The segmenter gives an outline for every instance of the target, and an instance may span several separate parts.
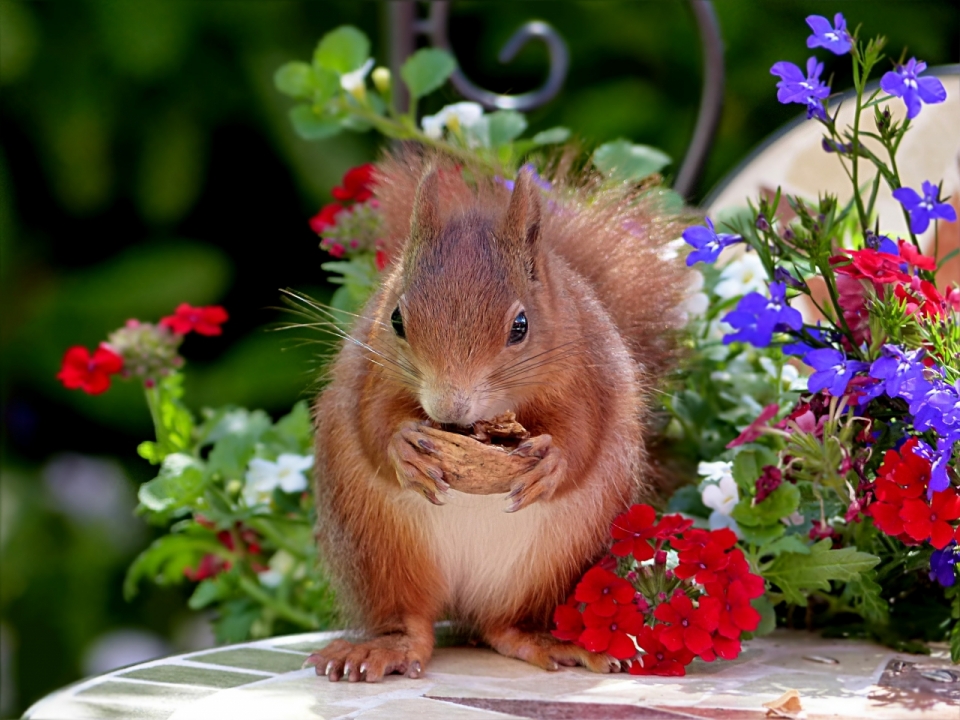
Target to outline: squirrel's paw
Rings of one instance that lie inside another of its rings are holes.
[[[540,458],[539,462],[526,472],[518,476],[511,485],[511,490],[507,497],[509,503],[506,512],[515,512],[538,500],[551,498],[564,477],[567,465],[558,448],[552,446],[552,436],[544,434],[526,440],[512,452],[517,455]]]
[[[527,632],[512,628],[508,630],[489,634],[486,641],[500,654],[522,660],[549,671],[558,670],[560,666],[581,666],[597,673],[615,673],[627,668],[625,664],[610,655],[591,652],[573,643],[561,641],[548,634]]]
[[[416,422],[411,421],[403,424],[391,439],[388,449],[388,456],[396,471],[398,479],[402,487],[418,492],[435,505],[442,505],[441,496],[446,494],[450,488],[449,484],[444,480],[443,471],[435,457],[437,453],[435,446],[427,435],[420,431],[419,426]]]
[[[405,634],[396,633],[379,637],[367,642],[353,643],[338,638],[323,648],[312,653],[304,663],[304,667],[314,666],[317,676],[325,675],[331,683],[345,678],[352,682],[363,680],[367,682],[379,682],[386,674],[400,674],[412,678],[420,678],[428,659],[414,650],[412,640]]]

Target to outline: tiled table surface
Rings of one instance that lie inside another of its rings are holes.
[[[803,632],[781,631],[747,643],[741,658],[733,662],[693,663],[686,678],[639,677],[627,675],[596,675],[578,668],[549,673],[478,647],[439,647],[423,678],[414,680],[392,675],[379,684],[331,682],[300,666],[309,653],[338,634],[316,633],[283,637],[152,661],[77,683],[36,703],[24,716],[31,719],[105,718],[271,720],[330,718],[399,718],[469,720],[503,718],[667,720],[715,718],[725,720],[765,718],[764,702],[772,701],[791,688],[799,691],[807,720],[826,718],[869,718],[873,720],[960,719],[960,669],[953,669],[943,648],[935,648],[931,656],[904,655],[870,643],[848,640],[828,640]]]

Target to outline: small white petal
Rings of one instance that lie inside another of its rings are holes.
[[[358,69],[342,75],[340,80],[342,88],[350,93],[364,84],[365,77],[370,71],[374,64],[373,58],[370,58]]]
[[[445,126],[445,120],[437,115],[425,116],[421,119],[421,125],[425,135],[430,139],[439,140],[442,136],[443,130]]]

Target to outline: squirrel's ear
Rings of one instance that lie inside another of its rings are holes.
[[[425,242],[429,242],[439,236],[441,229],[439,201],[439,174],[436,167],[431,167],[419,183],[415,196],[411,220],[411,247],[415,248]]]
[[[529,170],[521,168],[516,178],[508,209],[500,227],[499,236],[524,258],[530,278],[534,278],[536,274],[536,261],[541,232],[541,217],[542,213],[540,191],[531,180]]]

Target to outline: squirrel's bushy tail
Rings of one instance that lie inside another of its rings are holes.
[[[565,259],[591,285],[617,325],[645,374],[652,379],[660,377],[676,362],[676,335],[683,321],[681,308],[691,280],[681,256],[681,232],[697,219],[693,211],[667,212],[657,193],[625,184],[608,184],[595,172],[575,170],[571,152],[560,156],[547,176],[552,188],[545,195],[542,232],[545,244]],[[440,207],[445,219],[477,205],[499,215],[507,209],[510,193],[503,180],[489,177],[489,172],[465,170],[454,159],[408,146],[385,157],[377,166],[376,193],[386,220],[385,249],[390,257],[398,257],[409,233],[411,209],[418,184],[429,166],[441,168]]]

